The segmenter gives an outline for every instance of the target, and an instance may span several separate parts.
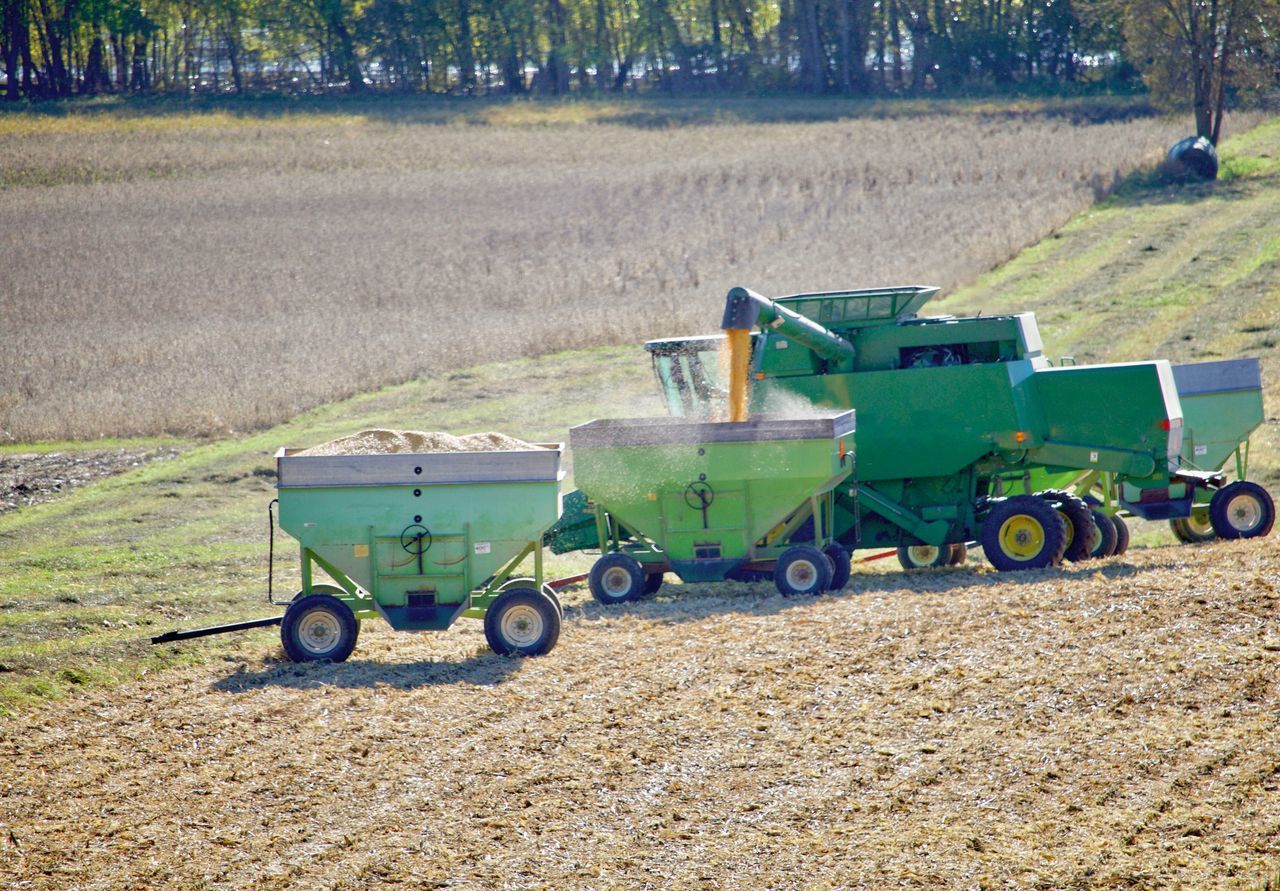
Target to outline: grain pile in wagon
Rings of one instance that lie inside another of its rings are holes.
[[[368,455],[374,454],[503,451],[537,449],[535,445],[498,432],[487,432],[458,436],[443,432],[404,431],[387,429],[368,429],[299,451],[295,455],[308,456]]]

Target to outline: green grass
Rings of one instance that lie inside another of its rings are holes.
[[[1251,475],[1272,487],[1280,483],[1280,365],[1274,350],[1280,339],[1280,121],[1270,121],[1221,145],[1221,178],[1215,183],[1173,184],[1154,172],[1129,178],[1110,197],[1004,265],[934,305],[951,313],[1035,311],[1049,357],[1072,355],[1081,361],[1125,361],[1161,357],[1180,363],[1250,355],[1261,357],[1268,422],[1252,437]]]
[[[539,441],[561,441],[570,426],[597,417],[660,412],[645,352],[637,347],[603,348],[484,365],[369,393],[306,413],[285,424],[255,435],[194,445],[177,458],[106,479],[61,498],[0,517],[0,665],[0,711],[7,711],[91,685],[117,683],[166,666],[214,657],[239,645],[235,635],[181,646],[151,647],[146,638],[162,631],[271,615],[280,611],[266,603],[267,504],[274,496],[274,452],[281,446],[305,446],[373,426],[465,432],[496,430]],[[278,536],[276,586],[286,597],[298,588],[296,552],[287,536]],[[550,572],[578,572],[586,565],[580,556],[549,559]]]

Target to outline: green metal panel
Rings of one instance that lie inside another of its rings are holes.
[[[1184,464],[1193,468],[1216,470],[1221,468],[1236,450],[1265,419],[1259,361],[1255,358],[1174,366],[1173,371],[1184,416],[1184,440],[1181,454]]]
[[[791,422],[759,419],[744,423],[692,424],[674,419],[599,421],[571,429],[575,482],[613,519],[637,531],[662,549],[676,572],[688,581],[721,577],[737,563],[763,555],[758,541],[817,495],[827,493],[854,469],[852,411],[796,423],[790,434],[783,428]]]
[[[345,456],[336,461],[326,457],[294,456],[284,449],[278,457],[279,524],[338,581],[349,579],[370,595],[379,611],[397,628],[445,628],[469,602],[470,596],[540,537],[559,514],[559,449],[551,455],[515,452],[397,455],[395,462],[375,461],[393,456]]]
[[[995,364],[822,375],[756,381],[752,394],[752,411],[767,411],[799,396],[813,405],[829,408],[852,407],[858,412],[857,453],[857,479],[867,481],[956,473],[998,447],[1012,444],[1022,422],[1009,384],[1009,367],[1018,363]]]

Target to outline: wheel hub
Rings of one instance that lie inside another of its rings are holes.
[[[1005,521],[999,531],[1000,544],[1005,553],[1014,559],[1029,560],[1041,552],[1045,542],[1045,533],[1043,527],[1035,518],[1025,515],[1015,515]]]
[[[908,554],[912,562],[919,566],[929,566],[937,561],[939,554],[939,550],[937,547],[928,545],[920,545],[908,547]]]
[[[630,589],[632,581],[629,573],[623,567],[610,567],[601,575],[601,584],[607,593],[614,596],[622,596],[627,594]]]
[[[785,576],[788,583],[795,589],[804,590],[812,586],[817,574],[816,568],[806,560],[798,560],[788,565]]]
[[[500,624],[500,630],[504,639],[514,646],[519,647],[527,646],[534,643],[541,638],[544,628],[542,616],[534,607],[522,603],[509,608],[503,615]]]
[[[319,609],[308,612],[298,624],[298,642],[308,653],[318,656],[327,653],[335,648],[341,635],[341,625],[337,616],[327,610]]]
[[[1263,512],[1256,499],[1248,495],[1237,495],[1228,503],[1226,514],[1233,528],[1242,533],[1251,531],[1262,522]]]

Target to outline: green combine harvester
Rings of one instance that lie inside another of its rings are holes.
[[[1266,491],[1246,479],[1249,434],[1263,421],[1260,370],[1256,358],[1171,367],[1165,360],[1095,365],[1049,364],[1032,314],[921,317],[917,314],[938,289],[915,286],[794,295],[773,301],[740,287],[728,292],[723,329],[750,329],[751,412],[768,412],[803,406],[857,410],[855,481],[835,498],[834,537],[844,548],[896,547],[905,567],[956,562],[968,542],[978,540],[991,563],[1001,570],[1035,568],[1117,552],[1128,542],[1122,515],[1172,521],[1176,532],[1234,538],[1266,535],[1274,523],[1274,504]],[[646,344],[670,415],[710,419],[723,412],[731,382],[724,379],[723,336],[655,340]],[[1234,456],[1236,480],[1228,483],[1223,467]]]

